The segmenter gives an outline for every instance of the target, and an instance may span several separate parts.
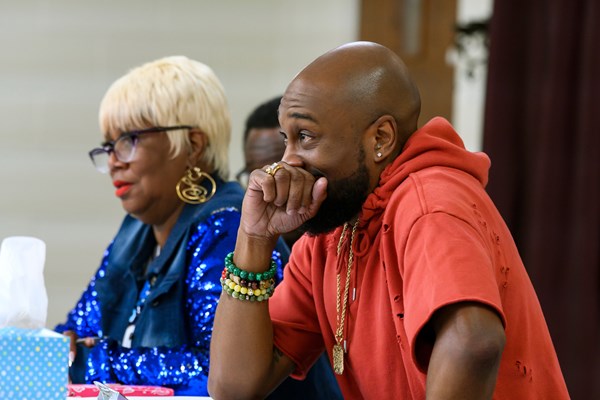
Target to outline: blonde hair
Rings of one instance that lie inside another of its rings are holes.
[[[121,132],[159,126],[169,126],[188,125],[198,129],[206,135],[207,144],[202,153],[202,161],[214,168],[216,174],[224,180],[229,178],[228,150],[231,134],[230,114],[223,86],[210,67],[206,65],[183,56],[171,56],[147,63],[135,68],[112,84],[101,102],[99,116],[100,127],[106,136],[110,132]],[[180,130],[166,132],[170,143],[170,152],[173,157],[192,149],[189,137]]]

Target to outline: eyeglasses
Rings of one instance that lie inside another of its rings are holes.
[[[101,147],[95,148],[88,153],[96,169],[102,173],[107,173],[109,169],[108,165],[108,161],[111,153],[114,153],[117,159],[122,162],[128,163],[132,161],[135,155],[136,146],[141,135],[152,133],[156,133],[184,129],[193,129],[193,126],[181,125],[182,126],[159,127],[153,127],[142,130],[123,132],[119,138],[113,141],[108,141],[101,144]]]

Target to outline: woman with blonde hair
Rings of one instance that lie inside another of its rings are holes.
[[[96,381],[134,385],[158,385],[174,388],[176,394],[206,395],[209,349],[215,308],[222,289],[220,281],[224,268],[223,259],[234,249],[244,191],[238,183],[228,182],[228,148],[230,140],[230,117],[223,87],[211,69],[201,63],[179,55],[154,61],[135,68],[112,84],[101,103],[99,119],[105,142],[88,153],[97,170],[110,175],[115,192],[127,214],[118,232],[106,250],[98,270],[64,324],[55,329],[71,337],[71,354],[74,360],[70,375],[74,383]],[[288,249],[281,241],[274,254],[276,262],[274,280],[280,279],[282,259],[287,260]],[[264,301],[269,297],[272,287],[244,295],[250,301]]]

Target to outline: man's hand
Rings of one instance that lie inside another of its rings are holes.
[[[278,169],[274,164],[251,173],[248,186],[244,200],[240,227],[243,232],[252,237],[272,239],[280,235],[294,230],[311,218],[315,216],[321,204],[326,198],[327,179],[323,177],[316,180],[314,176],[304,169],[292,166],[280,160]]]
[[[239,301],[223,293],[216,310],[211,346],[209,392],[215,398],[240,398],[245,394],[250,398],[263,398],[295,368],[292,360],[285,356],[274,353],[273,334],[267,303]],[[292,231],[311,218],[315,216],[326,196],[327,180],[323,177],[317,179],[307,171],[281,161],[251,173],[242,208],[242,213],[233,260],[236,266],[248,272],[264,272],[269,268],[276,241],[280,234]],[[243,363],[234,362],[240,355],[240,349],[244,349],[244,357],[252,360],[252,369]]]

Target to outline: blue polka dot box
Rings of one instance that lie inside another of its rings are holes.
[[[39,400],[63,400],[67,399],[69,339],[64,336],[47,329],[26,329],[11,327],[0,328],[0,399]]]

